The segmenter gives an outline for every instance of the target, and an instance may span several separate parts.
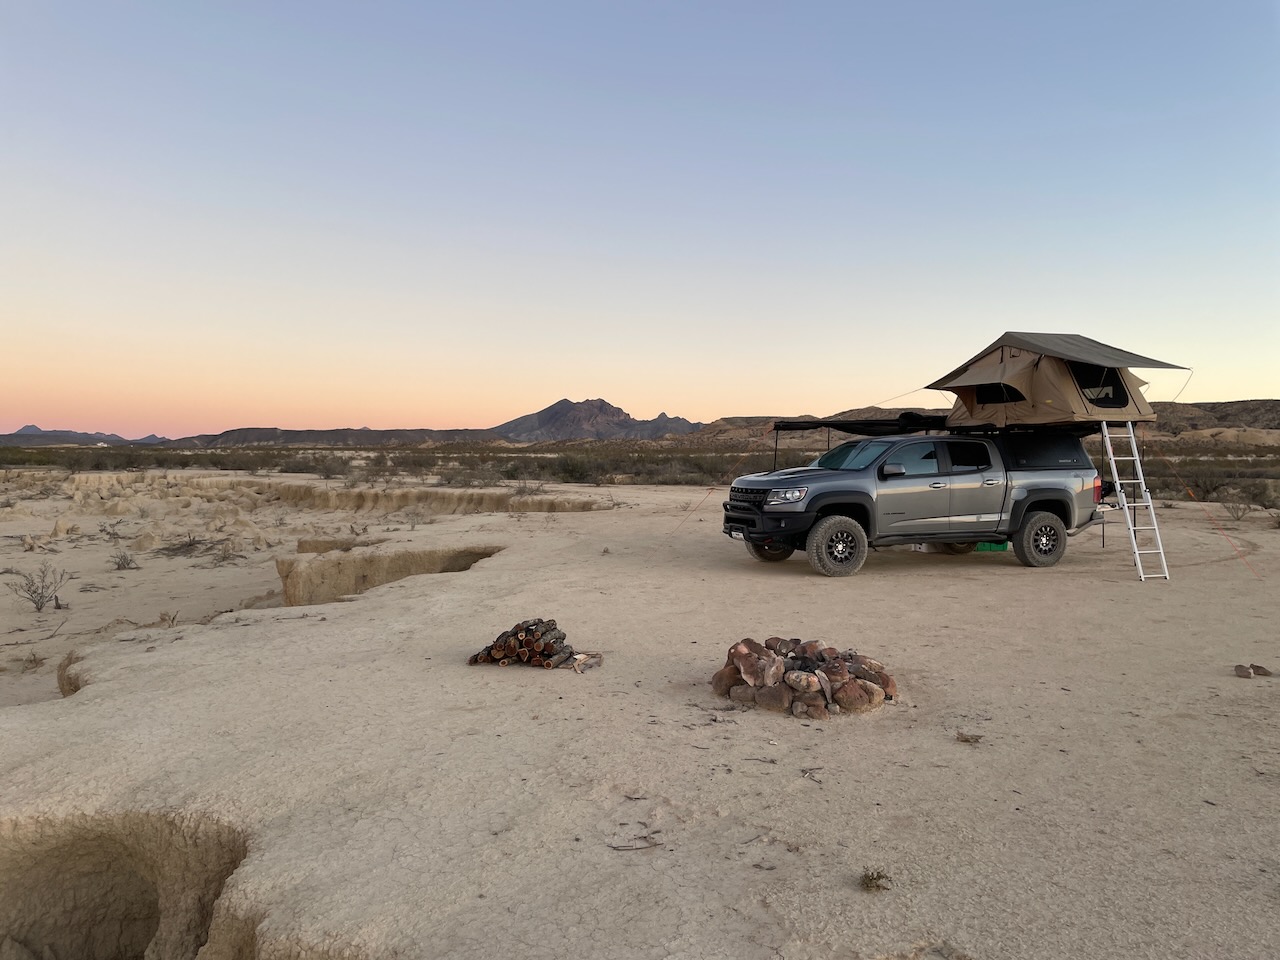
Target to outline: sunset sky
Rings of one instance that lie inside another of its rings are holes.
[[[567,399],[603,398],[640,418],[828,414],[867,404],[947,406],[951,395],[918,390],[1008,330],[1077,333],[1195,369],[1151,372],[1148,399],[1198,401],[1280,397],[1280,4],[1262,0],[1037,3],[937,0],[548,2],[0,2],[0,434],[24,426],[177,437],[241,427],[488,427]]]

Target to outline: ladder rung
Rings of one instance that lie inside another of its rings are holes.
[[[1151,550],[1138,550],[1137,553],[1141,555],[1156,554],[1162,553],[1162,551],[1158,549]]]
[[[1157,529],[1157,525],[1140,525],[1132,527],[1135,531],[1148,530],[1153,530]]]

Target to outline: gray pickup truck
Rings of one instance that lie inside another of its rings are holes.
[[[1030,567],[1051,567],[1063,557],[1068,537],[1099,521],[1103,484],[1079,437],[1066,432],[1030,431],[972,435],[896,435],[849,441],[831,449],[808,466],[749,475],[735,479],[724,507],[723,533],[744,543],[752,556],[761,561],[783,561],[802,548],[816,572],[829,576],[848,576],[861,568],[871,547],[910,543],[937,543],[947,552],[965,553],[982,543],[1011,543],[1019,562]]]

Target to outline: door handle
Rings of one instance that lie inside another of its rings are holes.
[[[931,489],[941,489],[946,488],[947,483],[938,481],[940,482],[934,482],[929,485]]]
[[[997,478],[988,478],[983,481],[983,486],[993,486],[998,485],[1001,481]]]

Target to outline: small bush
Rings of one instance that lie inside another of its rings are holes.
[[[126,550],[122,548],[117,550],[111,555],[110,560],[117,571],[130,570],[136,570],[140,568],[133,555]]]
[[[1251,505],[1247,503],[1237,502],[1226,502],[1222,506],[1230,518],[1235,521],[1243,519],[1252,509]]]
[[[42,562],[36,572],[21,574],[20,579],[7,583],[8,589],[21,599],[31,603],[37,613],[42,612],[49,602],[55,600],[57,592],[72,576],[66,571],[52,566],[48,560]]]

